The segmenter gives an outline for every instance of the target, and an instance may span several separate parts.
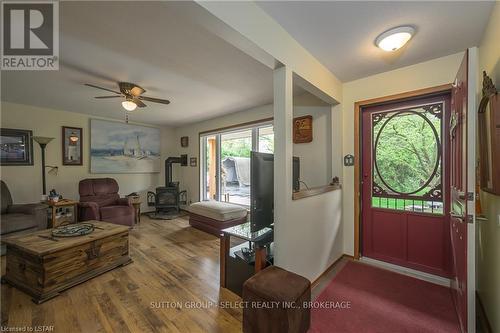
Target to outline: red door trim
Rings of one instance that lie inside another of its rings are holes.
[[[429,96],[451,92],[452,88],[452,83],[412,91],[398,94],[390,95],[383,97],[360,101],[354,103],[354,114],[355,118],[354,129],[354,138],[355,142],[354,149],[355,162],[354,167],[354,258],[359,260],[360,254],[360,248],[361,200],[361,179],[360,181],[361,173],[360,156],[362,139],[361,141],[361,111],[363,107],[381,105],[390,102],[396,102],[414,99],[415,98],[425,96]]]

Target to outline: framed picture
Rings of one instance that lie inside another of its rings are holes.
[[[197,165],[197,158],[195,157],[191,157],[190,160],[190,166],[192,167],[196,167]]]
[[[14,129],[0,128],[0,165],[4,166],[13,165],[19,166],[26,165],[33,165],[33,152],[32,131],[30,130]]]
[[[184,136],[182,137],[181,138],[181,147],[188,147],[189,145],[189,138],[188,136]]]
[[[82,128],[70,127],[62,126],[62,154],[63,158],[62,165],[83,165],[83,151],[82,147],[83,143],[82,132],[83,132]]]
[[[479,158],[478,173],[481,189],[495,195],[500,196],[500,103],[500,95],[491,78],[483,71],[483,96],[479,105],[478,114],[478,133],[479,145],[478,154]]]
[[[293,119],[293,143],[308,143],[313,141],[313,125],[312,121],[313,119],[311,115],[299,117]]]
[[[158,128],[135,125],[120,122],[95,119],[91,119],[90,124],[90,169],[91,173],[153,173],[160,172],[160,129]]]

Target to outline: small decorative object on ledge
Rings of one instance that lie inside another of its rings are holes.
[[[14,129],[0,128],[0,165],[4,166],[13,165],[19,166],[22,165],[33,165],[33,155],[32,134],[31,130]]]
[[[192,167],[196,167],[197,165],[197,158],[195,157],[191,157],[190,160],[190,166]]]
[[[55,189],[51,189],[49,193],[49,201],[58,202],[60,198],[61,200],[62,198],[62,196],[57,193]]]
[[[62,126],[62,143],[63,165],[83,165],[82,148],[82,132],[83,132],[82,128],[70,127]]]
[[[189,145],[189,138],[188,136],[184,136],[182,137],[181,138],[181,147],[188,147]]]
[[[500,107],[500,96],[492,81],[484,71],[483,74],[483,87],[482,92],[483,96],[480,103],[478,113],[479,160],[479,177],[482,190],[496,195],[500,195]]]
[[[299,117],[293,119],[293,143],[308,143],[313,141],[313,125],[312,121],[313,119],[311,115]]]
[[[338,185],[340,184],[339,179],[339,177],[335,176],[337,177],[333,177],[331,183],[330,181],[330,185]]]
[[[296,200],[318,195],[329,192],[338,190],[342,189],[340,184],[331,185],[330,183],[330,185],[314,187],[306,189],[301,190],[297,192],[292,193],[292,200]]]

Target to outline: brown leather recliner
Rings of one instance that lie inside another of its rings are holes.
[[[37,230],[42,230],[47,228],[47,211],[48,205],[39,203],[27,204],[13,204],[13,202],[10,191],[4,181],[1,181],[1,199],[1,211],[0,226],[1,236],[4,237],[25,232],[31,232]]]
[[[98,178],[94,179],[84,179],[79,182],[79,192],[80,196],[79,211],[79,221],[96,220],[129,226],[133,226],[135,217],[135,211],[129,198],[120,198],[118,193],[119,189],[118,183],[113,178]]]

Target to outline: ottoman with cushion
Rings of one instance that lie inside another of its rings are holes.
[[[283,269],[276,266],[269,266],[244,282],[242,298],[246,305],[243,311],[243,333],[270,333],[272,332],[303,333],[307,332],[310,326],[310,307],[308,306],[311,299],[311,285],[309,280],[301,276]]]
[[[243,207],[237,205],[224,202],[214,201],[202,201],[190,205],[189,210],[189,222],[191,226],[217,236],[220,236],[222,230],[226,228],[245,223],[247,219],[247,210]]]

